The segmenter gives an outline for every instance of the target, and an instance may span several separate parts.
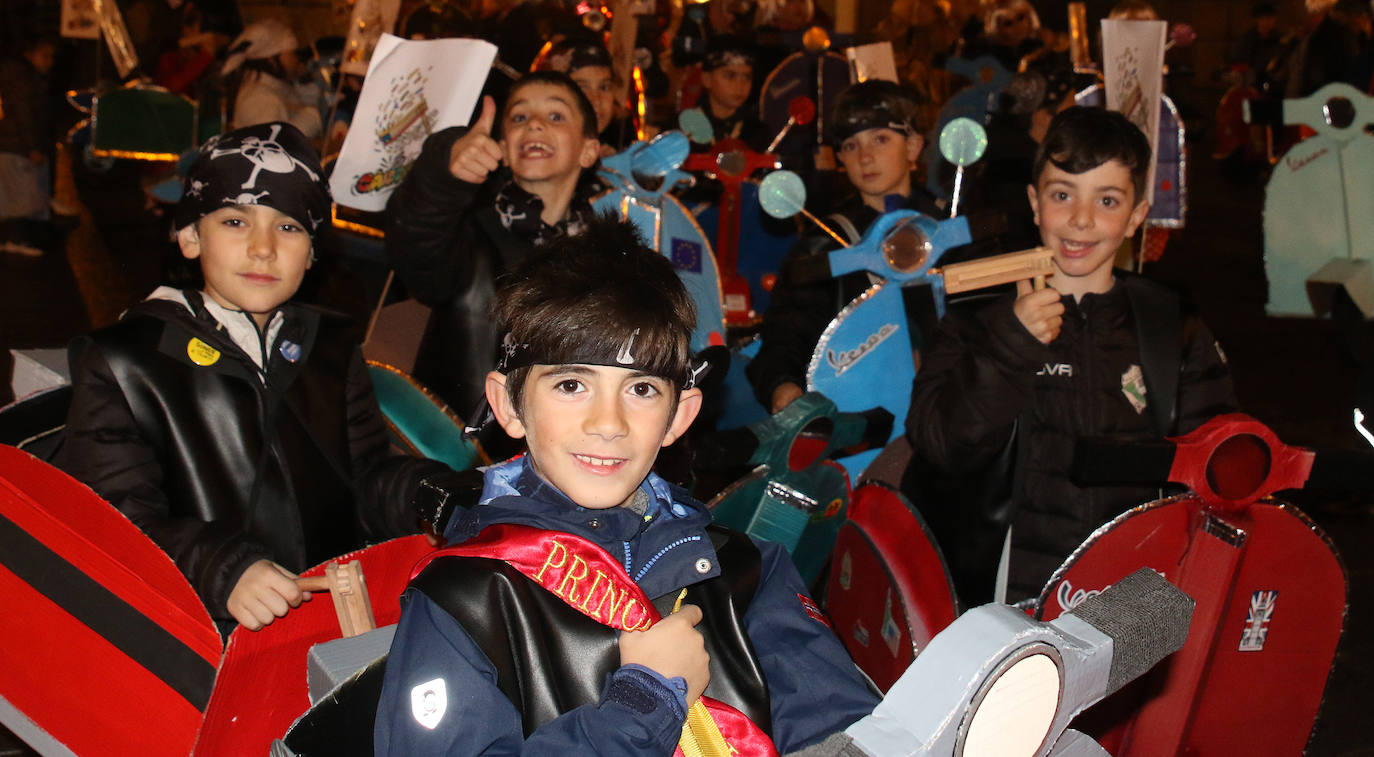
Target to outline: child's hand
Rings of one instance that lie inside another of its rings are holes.
[[[702,610],[695,605],[684,604],[679,611],[663,619],[647,630],[621,633],[619,643],[621,664],[640,664],[668,678],[679,676],[685,679],[688,689],[686,701],[689,707],[701,696],[709,682],[709,655],[705,650],[703,636],[695,628],[702,618]]]
[[[482,184],[490,172],[499,167],[502,159],[502,153],[498,143],[490,137],[496,114],[495,101],[489,96],[484,96],[481,115],[466,134],[452,145],[450,153],[450,172],[456,179],[473,184]]]
[[[1060,292],[1051,287],[1033,290],[1031,282],[1023,280],[1017,282],[1018,297],[1013,306],[1014,313],[1026,329],[1038,340],[1047,346],[1059,335],[1065,309],[1060,299]]]
[[[802,387],[793,382],[785,382],[778,385],[774,390],[771,396],[771,404],[770,411],[775,414],[786,408],[789,405],[804,394]]]
[[[268,560],[259,560],[248,567],[241,576],[231,592],[227,604],[228,611],[237,622],[250,630],[259,630],[310,598],[310,594],[299,589],[295,583],[296,575]]]

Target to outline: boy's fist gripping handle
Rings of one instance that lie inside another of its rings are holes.
[[[951,294],[1030,279],[1036,291],[1045,287],[1045,277],[1054,273],[1053,251],[1045,246],[945,266],[935,271],[943,275],[946,292]]]

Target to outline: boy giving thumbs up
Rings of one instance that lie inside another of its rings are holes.
[[[563,73],[538,70],[515,82],[503,107],[484,96],[480,113],[470,127],[455,127],[431,134],[414,166],[387,204],[387,258],[410,293],[434,311],[415,364],[414,375],[460,412],[476,406],[482,398],[486,367],[496,353],[499,336],[487,316],[496,277],[558,235],[581,233],[592,213],[589,199],[596,188],[589,169],[599,156],[594,109],[579,87]]]

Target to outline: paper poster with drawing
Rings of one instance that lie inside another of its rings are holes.
[[[1159,21],[1102,20],[1102,30],[1104,57],[1103,67],[1107,108],[1122,113],[1140,128],[1149,140],[1153,151],[1157,149],[1163,77],[1163,63],[1167,33],[1167,22]],[[1153,200],[1154,176],[1153,160],[1147,185],[1147,200]]]
[[[450,39],[407,41],[388,34],[382,35],[373,54],[358,105],[329,183],[336,203],[364,211],[381,211],[420,153],[424,140],[436,130],[468,123],[498,48],[490,43],[473,39]]]

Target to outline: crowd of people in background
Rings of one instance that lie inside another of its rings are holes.
[[[1124,115],[1075,103],[1074,95],[1101,73],[1073,55],[1064,3],[1026,0],[896,0],[874,29],[843,33],[813,0],[714,0],[699,5],[620,1],[605,9],[565,0],[403,2],[395,33],[410,40],[473,35],[497,44],[497,58],[469,124],[435,131],[378,218],[395,286],[433,310],[412,372],[442,400],[494,435],[482,440],[499,459],[528,443],[529,457],[487,471],[485,500],[448,538],[456,546],[494,522],[578,533],[635,564],[637,585],[659,559],[648,547],[694,540],[692,559],[664,560],[645,585],[676,592],[689,572],[725,574],[705,527],[710,513],[651,464],[712,407],[686,343],[692,309],[664,259],[593,210],[598,162],[649,136],[678,127],[682,110],[695,107],[715,139],[736,139],[827,188],[806,201],[853,242],[881,215],[900,209],[947,217],[952,176],[937,173],[930,148],[940,108],[970,80],[950,71],[951,60],[992,59],[1008,76],[988,108],[986,157],[967,171],[961,212],[994,211],[1006,220],[1001,235],[950,253],[947,262],[1044,245],[1055,253],[1049,289],[1020,286],[992,298],[953,303],[939,325],[910,310],[917,375],[906,431],[914,451],[903,486],[931,524],[966,604],[988,601],[1007,526],[1011,600],[1028,598],[1091,531],[1151,492],[1078,486],[1067,473],[1074,440],[1098,435],[1136,442],[1175,436],[1237,406],[1225,357],[1207,327],[1164,287],[1113,267],[1147,217],[1152,145]],[[185,282],[169,266],[146,301],[76,342],[69,356],[75,394],[58,463],[114,504],[171,554],[222,628],[267,626],[309,597],[294,580],[309,564],[380,538],[418,530],[411,504],[455,475],[441,463],[391,456],[354,327],[315,306],[368,314],[327,285],[350,274],[333,266],[327,175],[363,83],[340,69],[342,38],[308,38],[288,15],[243,19],[232,0],[129,0],[120,7],[139,65],[123,77],[101,45],[59,38],[52,4],[37,4],[0,71],[0,254],[36,257],[58,248],[76,213],[52,198],[60,145],[79,116],[59,93],[142,83],[188,97],[222,133],[190,162],[179,202],[163,202],[150,189],[175,169],[91,156],[77,137],[62,153],[97,226],[128,224],[131,206],[165,256],[193,269]],[[1307,0],[1301,24],[1285,29],[1273,2],[1254,3],[1216,78],[1270,98],[1305,96],[1330,81],[1374,90],[1374,18],[1369,0]],[[793,274],[805,260],[836,248],[835,236],[797,222],[797,242],[779,268],[770,308],[749,328],[763,343],[746,372],[759,406],[776,414],[805,394],[811,352],[832,318],[874,283],[864,272],[818,283]],[[775,689],[772,719],[788,749],[831,742],[874,705],[829,631],[781,599],[736,622],[769,677],[747,683],[764,692],[793,671],[794,626],[804,626],[812,665],[836,666],[836,687]],[[675,646],[695,638],[689,610],[637,654],[623,635],[599,715],[582,714],[609,734],[654,712],[664,748],[676,743],[681,719],[704,687],[704,653],[678,664]],[[821,122],[779,140],[759,114],[760,91],[789,54],[888,40],[900,81],[857,81],[829,101]],[[437,595],[409,606],[383,701],[378,744],[422,752],[435,727],[408,713],[430,670],[433,637],[462,646],[464,618]],[[493,688],[479,722],[446,725],[454,742],[529,738],[508,721],[503,694]],[[760,605],[806,591],[777,548],[742,561],[751,576],[766,567]],[[495,678],[474,644],[447,660],[459,680]],[[1161,20],[1147,0],[1119,0],[1089,18]],[[243,155],[269,143],[291,159],[290,171],[259,172]],[[632,440],[612,455],[563,442],[590,436]],[[721,186],[701,179],[683,198],[693,205],[719,203]],[[834,723],[814,720],[819,696],[849,701]],[[608,281],[614,290],[582,314],[578,295]],[[1175,376],[1175,396],[1146,396],[1163,374]],[[629,410],[576,405],[600,391]],[[565,722],[550,743],[585,736]],[[650,292],[614,261],[641,267]],[[663,322],[641,333],[626,313]],[[597,485],[615,478],[615,496],[602,502]],[[643,112],[627,98],[632,68]],[[1183,103],[1184,118],[1198,118],[1205,103]]]

